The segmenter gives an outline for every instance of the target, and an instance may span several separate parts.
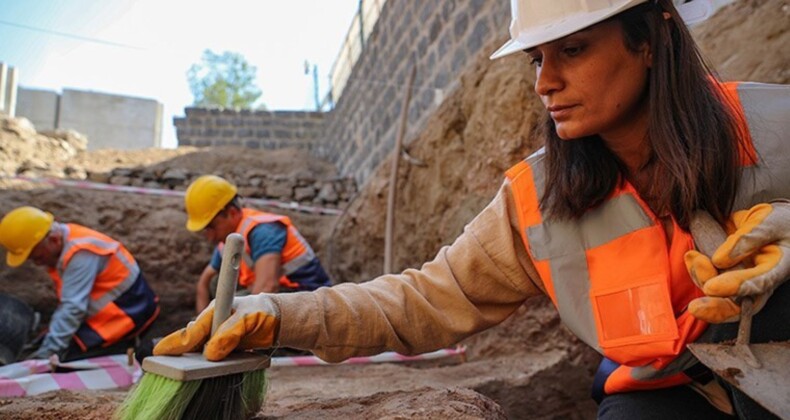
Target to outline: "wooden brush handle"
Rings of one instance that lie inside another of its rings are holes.
[[[713,255],[718,247],[727,239],[727,235],[725,231],[711,215],[704,211],[698,211],[694,216],[690,224],[690,230],[694,239],[697,249],[702,253],[709,257]],[[748,296],[743,296],[738,301],[741,307],[741,317],[739,326],[738,335],[736,342],[740,344],[748,344],[750,340],[750,335],[753,311],[752,312],[753,299]],[[745,268],[740,263],[728,270]]]
[[[218,277],[216,296],[212,324],[211,335],[213,336],[221,324],[230,317],[232,305],[235,294],[238,275],[244,249],[244,240],[243,236],[237,233],[231,233],[225,239],[221,266]]]

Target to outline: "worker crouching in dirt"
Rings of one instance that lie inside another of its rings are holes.
[[[293,224],[288,217],[243,207],[236,187],[223,178],[212,175],[204,175],[195,180],[186,191],[185,206],[188,218],[186,226],[188,230],[202,233],[208,241],[217,245],[210,261],[200,276],[196,288],[196,309],[198,314],[207,307],[216,287],[216,279],[220,268],[223,242],[229,233],[239,232],[245,239],[245,253],[239,269],[239,288],[236,295],[302,291],[309,291],[331,285],[330,280],[312,249]]]
[[[211,306],[186,328],[161,340],[154,354],[176,354],[201,348],[209,360],[223,359],[231,350],[282,345],[313,350],[322,359],[333,362],[389,350],[412,355],[445,347],[504,321],[531,296],[548,294],[568,329],[605,357],[594,380],[600,418],[644,419],[746,417],[766,414],[737,390],[724,388],[685,348],[691,342],[733,338],[741,296],[755,296],[760,311],[754,318],[752,341],[790,339],[790,286],[782,284],[790,273],[790,204],[780,200],[790,196],[790,90],[787,86],[719,82],[705,65],[681,16],[670,0],[512,0],[511,39],[492,58],[519,52],[533,64],[536,77],[534,88],[547,110],[542,136],[546,147],[510,169],[498,194],[450,246],[442,248],[432,262],[396,275],[386,275],[362,284],[342,284],[308,293],[248,296],[235,300],[235,312],[209,341]],[[693,213],[704,209],[729,230],[729,238],[710,259],[696,252],[689,228]],[[719,273],[744,259],[751,268]]]
[[[133,256],[121,243],[101,233],[77,224],[56,222],[52,214],[33,207],[19,207],[6,214],[0,222],[0,242],[7,252],[7,265],[17,267],[29,259],[37,265],[45,267],[54,284],[59,303],[51,318],[48,330],[39,347],[28,358],[43,359],[56,354],[62,362],[109,354],[124,353],[135,344],[136,339],[148,329],[159,313],[158,298],[149,286]]]

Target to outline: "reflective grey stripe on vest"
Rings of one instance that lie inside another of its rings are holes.
[[[760,160],[758,166],[745,168],[735,204],[735,210],[750,208],[755,204],[778,198],[790,198],[790,154],[788,150],[790,143],[788,136],[790,132],[790,86],[755,83],[740,83],[737,92],[743,107],[749,129]]]
[[[139,266],[134,262],[129,260],[126,255],[118,251],[120,247],[119,243],[113,241],[109,242],[93,237],[84,237],[71,240],[65,242],[62,255],[66,255],[72,248],[77,247],[83,244],[91,244],[95,246],[112,252],[111,257],[114,255],[129,271],[129,275],[113,288],[108,291],[97,299],[91,298],[88,307],[88,316],[93,316],[107,305],[112,302],[132,287],[140,273]],[[62,259],[58,264],[59,275],[63,277]]]
[[[306,265],[316,258],[315,254],[309,244],[295,228],[289,227],[290,231],[293,235],[302,245],[305,249],[304,253],[283,264],[283,271],[286,276],[293,273],[302,267]]]
[[[283,274],[287,276],[293,273],[310,262],[315,258],[315,254],[309,244],[295,228],[284,224],[289,232],[305,247],[305,253],[287,262],[282,265]],[[262,223],[280,222],[280,218],[276,216],[260,215],[256,215],[247,218],[242,222],[239,231],[244,233],[253,222]],[[252,256],[246,251],[242,257],[245,263],[250,269],[254,268],[254,262]]]
[[[550,269],[559,313],[561,318],[568,328],[583,341],[601,353],[603,352],[599,345],[594,313],[589,295],[591,282],[587,265],[586,250],[598,247],[637,230],[651,226],[651,220],[631,194],[624,194],[607,201],[597,208],[589,211],[580,220],[544,220],[542,224],[528,227],[526,233],[532,256],[536,260],[549,260]],[[543,156],[532,156],[527,161],[533,168],[535,186],[541,195],[544,188],[544,166]]]

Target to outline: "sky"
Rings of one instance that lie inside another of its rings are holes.
[[[305,73],[305,61],[317,66],[319,91],[322,98],[329,89],[329,74],[357,10],[360,0],[8,0],[0,0],[0,61],[17,68],[20,87],[58,91],[67,88],[154,99],[163,104],[162,147],[175,147],[177,143],[172,119],[184,115],[184,108],[190,106],[194,99],[189,89],[186,73],[191,65],[199,62],[205,48],[219,53],[230,51],[242,54],[250,64],[257,67],[257,85],[262,91],[261,101],[270,110],[300,110],[315,109],[313,75]]]

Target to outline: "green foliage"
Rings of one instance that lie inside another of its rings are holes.
[[[187,76],[191,91],[194,97],[194,106],[212,108],[251,109],[262,93],[255,81],[256,67],[249,64],[241,54],[227,51],[217,54],[208,49],[203,52],[200,63],[193,64],[187,72]]]

